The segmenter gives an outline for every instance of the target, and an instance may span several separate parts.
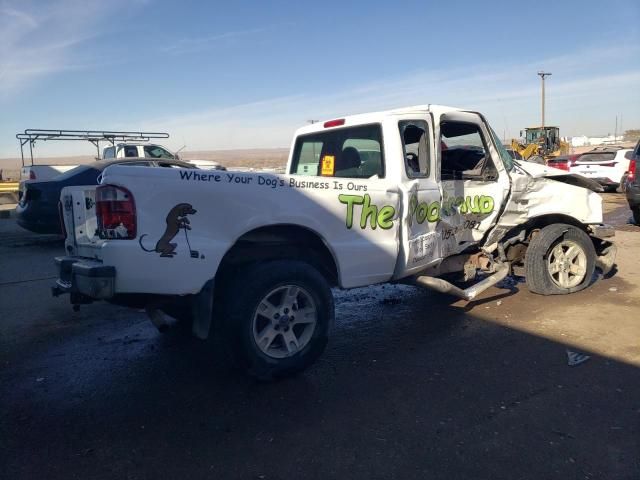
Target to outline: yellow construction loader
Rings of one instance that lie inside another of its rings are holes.
[[[559,127],[548,126],[542,127],[533,127],[525,129],[524,144],[516,139],[512,139],[511,145],[513,150],[521,155],[524,160],[540,163],[544,163],[549,159],[568,154],[570,150],[570,145],[560,139],[559,132]],[[520,135],[522,138],[522,131]]]

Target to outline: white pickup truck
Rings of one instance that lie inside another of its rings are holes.
[[[107,147],[103,149],[103,159],[126,158],[141,158],[164,159],[173,159],[180,160],[179,154],[171,152],[166,148],[156,144],[142,143],[133,143],[129,142]],[[208,160],[190,159],[185,161],[192,164],[201,169],[222,170],[226,169],[219,163],[214,161]]]
[[[100,299],[136,307],[145,307],[156,327],[165,327],[168,315],[192,322],[192,331],[198,338],[206,338],[215,325],[241,366],[256,377],[271,379],[298,372],[313,362],[323,351],[335,315],[331,287],[352,288],[386,282],[407,282],[452,294],[469,301],[516,269],[524,272],[529,290],[543,295],[572,293],[587,287],[594,279],[595,267],[607,274],[616,258],[612,227],[603,226],[601,188],[590,180],[538,164],[519,164],[512,159],[480,113],[431,105],[346,117],[306,126],[296,131],[285,174],[159,169],[113,166],[105,170],[100,186],[65,188],[61,198],[68,256],[56,259],[60,274],[53,295],[69,292],[74,306]]]

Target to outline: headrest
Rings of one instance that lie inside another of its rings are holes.
[[[356,168],[360,167],[361,163],[361,159],[358,150],[354,147],[346,147],[342,152],[340,156],[339,163],[339,170],[351,168]]]

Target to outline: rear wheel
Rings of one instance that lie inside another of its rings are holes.
[[[585,288],[589,285],[595,268],[596,254],[595,249],[588,235],[579,228],[565,224],[554,224],[544,227],[531,241],[525,255],[525,273],[527,285],[530,291],[543,295],[564,294],[576,292]]]
[[[323,352],[327,342],[329,329],[334,317],[334,303],[329,285],[323,276],[313,267],[305,262],[293,260],[278,260],[248,266],[236,274],[229,285],[224,316],[223,335],[231,353],[239,366],[251,375],[263,380],[271,380],[295,374],[310,366]]]

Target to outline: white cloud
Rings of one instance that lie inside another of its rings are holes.
[[[266,31],[268,28],[256,28],[245,30],[231,31],[218,34],[200,37],[191,37],[179,39],[173,43],[165,46],[160,49],[163,53],[176,54],[193,53],[210,49],[220,44],[225,41],[234,39],[239,37],[243,37],[257,34]]]
[[[640,124],[640,116],[637,111],[640,98],[637,87],[640,83],[640,69],[631,63],[624,64],[624,59],[637,57],[640,51],[636,46],[582,51],[573,54],[520,64],[471,65],[452,69],[412,72],[401,77],[380,79],[363,85],[354,85],[321,94],[305,92],[253,102],[207,109],[163,118],[147,119],[136,123],[135,128],[170,131],[175,147],[184,140],[191,150],[288,146],[293,130],[309,119],[324,119],[344,115],[432,102],[483,111],[500,135],[517,136],[520,129],[539,123],[540,109],[540,84],[536,72],[542,67],[554,73],[547,81],[547,123],[559,124],[563,136],[606,133],[616,114],[625,112],[626,123],[631,129],[633,121]]]
[[[0,2],[0,99],[7,98],[36,81],[55,73],[71,69],[83,68],[86,64],[74,54],[78,46],[100,34],[100,26],[108,24],[107,19],[122,4],[118,1],[96,1],[62,0],[44,3],[20,0]]]

